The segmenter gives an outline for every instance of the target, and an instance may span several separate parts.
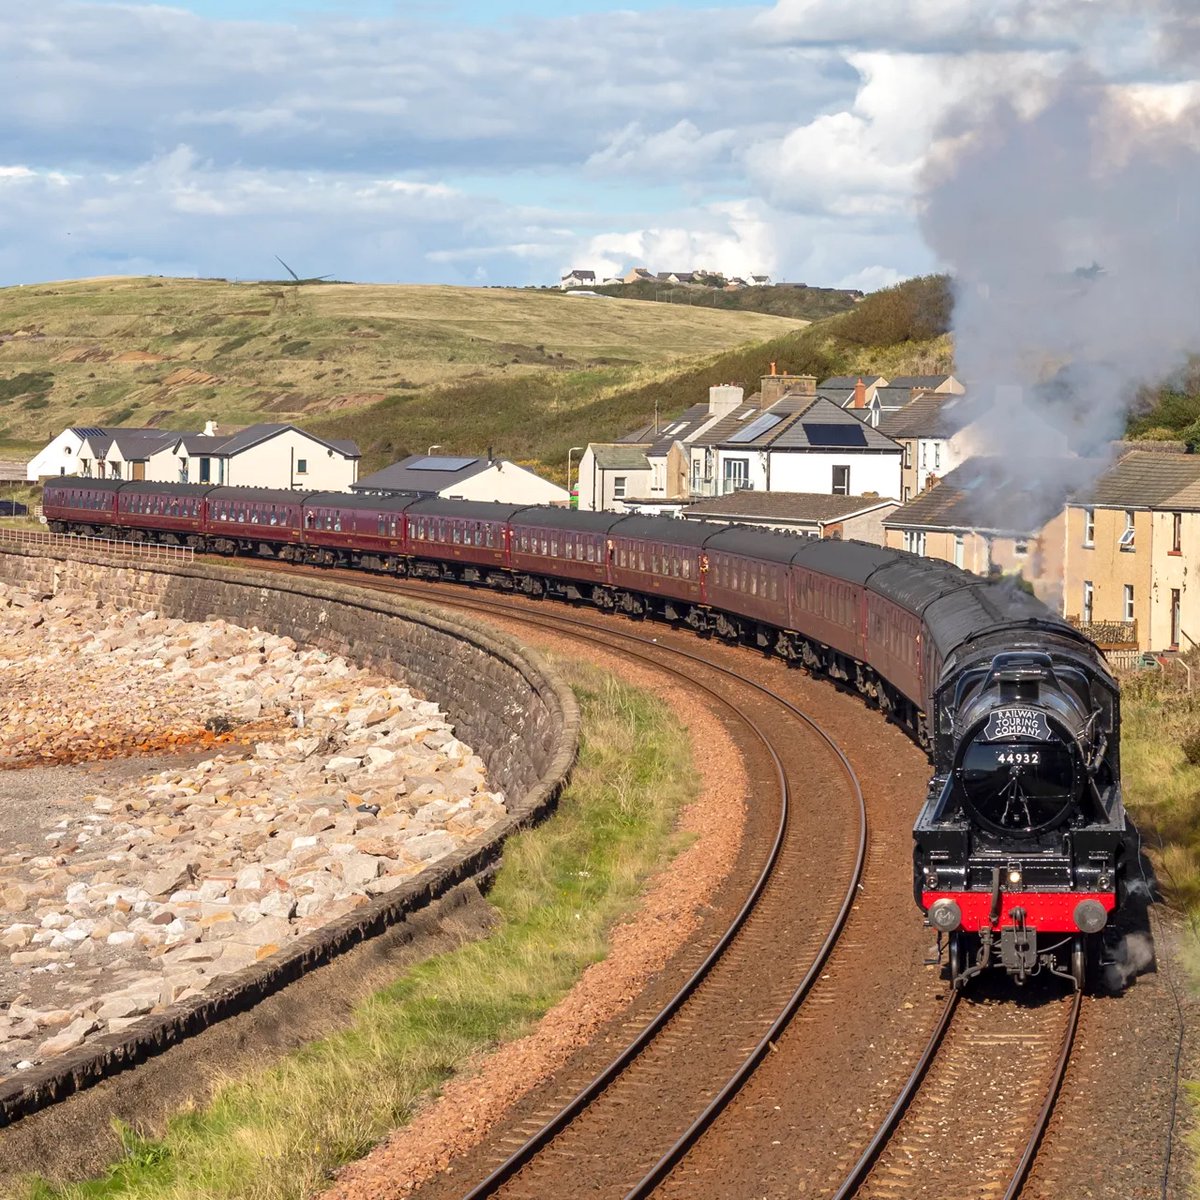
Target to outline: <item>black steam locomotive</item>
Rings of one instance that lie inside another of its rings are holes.
[[[43,509],[52,529],[419,577],[458,581],[586,603],[636,616],[654,616],[779,655],[858,693],[911,733],[930,753],[936,773],[915,827],[915,893],[948,950],[951,974],[958,985],[995,964],[1021,980],[1045,970],[1083,982],[1089,948],[1119,902],[1124,877],[1126,832],[1119,780],[1119,713],[1117,687],[1096,647],[1044,605],[1008,582],[982,580],[945,563],[862,543],[807,539],[758,529],[649,517],[462,501],[69,478],[47,483]]]

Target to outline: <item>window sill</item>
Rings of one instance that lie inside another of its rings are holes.
[[[1094,540],[1092,541],[1085,541],[1080,544],[1083,549],[1088,549],[1090,550],[1095,548],[1095,544]]]
[[[1168,552],[1168,556],[1181,557],[1183,551],[1175,549]]]

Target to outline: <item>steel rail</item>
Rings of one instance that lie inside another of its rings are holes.
[[[934,1058],[943,1043],[961,995],[960,989],[951,989],[938,1021],[915,1067],[864,1151],[833,1195],[832,1200],[847,1200],[858,1193],[883,1149],[894,1135],[918,1091]],[[1082,1006],[1083,990],[1076,988],[1060,1048],[1046,1094],[1018,1163],[1009,1178],[1002,1200],[1017,1200],[1034,1162],[1068,1068]]]
[[[857,776],[845,753],[816,721],[791,702],[758,682],[695,653],[619,630],[616,636],[693,660],[738,680],[781,706],[811,729],[834,754],[854,794],[858,810],[858,836],[854,864],[840,907],[823,942],[807,971],[765,1034],[695,1120],[629,1192],[625,1200],[635,1200],[652,1192],[739,1092],[803,1002],[822,971],[846,923],[857,894],[865,864],[868,831],[864,797]],[[462,1199],[482,1200],[495,1194],[600,1095],[627,1068],[696,989],[744,923],[766,882],[765,871],[750,899],[704,963],[669,1003],[622,1053],[557,1114]],[[588,631],[577,635],[611,650],[611,641],[595,634],[596,627],[585,621],[569,618],[545,618],[515,605],[489,602],[492,598],[456,596],[442,602],[479,611],[498,611],[513,619],[557,632],[565,625]],[[373,581],[377,587],[413,596],[428,596],[427,586],[386,585]],[[724,699],[689,675],[688,681]]]

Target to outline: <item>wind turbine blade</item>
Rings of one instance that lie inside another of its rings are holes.
[[[299,278],[289,265],[276,255],[274,256],[297,283],[301,282]]]

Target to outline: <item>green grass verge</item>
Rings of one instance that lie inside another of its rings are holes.
[[[125,1156],[101,1179],[60,1186],[28,1180],[20,1194],[30,1200],[235,1200],[299,1200],[325,1188],[331,1170],[360,1156],[393,1128],[410,1120],[419,1105],[481,1049],[520,1036],[570,988],[587,966],[606,956],[608,930],[633,907],[646,877],[683,843],[674,830],[677,813],[695,792],[687,736],[665,703],[590,667],[562,664],[582,703],[583,733],[580,761],[553,820],[510,841],[490,899],[501,919],[490,937],[424,962],[360,1006],[351,1027],[221,1088],[208,1105],[174,1116],[161,1139],[149,1139],[124,1131]]]

